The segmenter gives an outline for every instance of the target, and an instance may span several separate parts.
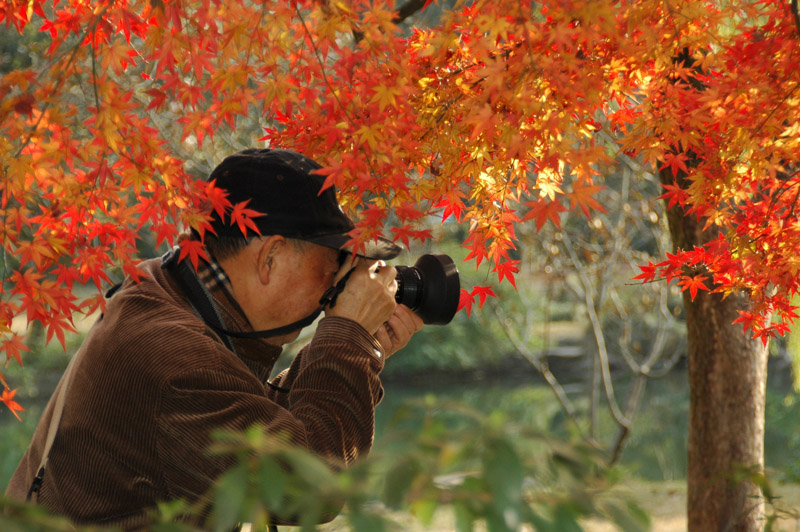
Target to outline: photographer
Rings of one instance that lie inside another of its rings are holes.
[[[112,525],[130,529],[148,526],[148,513],[158,502],[180,498],[198,500],[234,459],[207,453],[211,433],[217,429],[242,430],[256,423],[338,464],[349,465],[372,446],[375,408],[384,393],[378,376],[387,357],[404,346],[423,323],[409,308],[395,303],[395,269],[379,261],[395,257],[401,249],[385,239],[368,244],[362,256],[354,259],[344,247],[353,224],[340,209],[333,187],[319,194],[324,178],[311,173],[320,166],[304,156],[284,150],[247,150],[226,158],[210,176],[234,204],[250,200],[246,207],[264,214],[253,219],[262,235],[246,240],[237,226],[214,215],[215,238],[207,238],[208,259],[195,270],[173,252],[140,265],[144,274],[138,281],[127,279],[109,300],[104,315],[90,331],[45,410],[31,442],[6,491],[16,499],[30,498],[78,523]],[[284,344],[295,339],[321,309],[325,313],[310,343],[299,353],[289,368],[271,382],[267,380]]]

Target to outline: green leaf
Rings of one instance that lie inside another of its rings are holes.
[[[487,448],[484,455],[484,473],[489,490],[497,502],[501,516],[504,512],[506,506],[515,505],[521,500],[524,476],[523,471],[523,466],[516,451],[508,440],[497,438],[487,443]]]
[[[537,532],[557,532],[554,528],[553,524],[548,520],[534,512],[530,511],[528,518],[528,522],[532,524]]]
[[[286,486],[286,474],[273,456],[268,456],[261,460],[259,471],[259,482],[260,494],[271,514],[282,507]]]
[[[384,499],[388,507],[395,509],[399,508],[420,469],[419,463],[411,457],[407,457],[394,465],[387,473],[385,477],[384,492]]]
[[[248,482],[248,474],[247,463],[241,462],[224,474],[216,484],[213,517],[213,531],[218,532],[226,532],[233,528],[242,512],[246,495]]]
[[[427,526],[431,524],[435,512],[438,506],[436,500],[426,499],[415,500],[411,505],[411,512],[421,521],[423,525]]]
[[[474,528],[474,524],[476,517],[466,504],[459,502],[454,503],[453,507],[454,507],[456,530],[458,532],[473,532]]]
[[[560,532],[583,532],[583,529],[577,521],[578,513],[572,505],[566,504],[559,504],[555,512],[553,527],[556,530]]]
[[[386,530],[385,521],[381,516],[371,513],[356,512],[350,514],[349,519],[354,532],[382,532]]]
[[[645,532],[650,530],[651,526],[651,522],[649,516],[634,503],[630,502],[624,507],[613,502],[609,502],[604,505],[607,512],[615,524],[624,532]]]
[[[336,478],[334,473],[328,465],[319,457],[310,453],[304,449],[291,449],[286,452],[292,474],[296,478],[304,482],[309,486],[319,489],[333,486],[336,482]]]

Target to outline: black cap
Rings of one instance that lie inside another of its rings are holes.
[[[233,205],[249,200],[247,208],[257,211],[263,215],[252,219],[262,235],[279,235],[311,242],[327,247],[342,250],[351,238],[348,234],[355,226],[339,206],[334,187],[329,187],[320,194],[325,177],[313,172],[322,166],[309,158],[292,151],[276,149],[248,149],[225,158],[207,178],[228,193],[228,199]],[[391,259],[398,255],[402,248],[389,240],[382,239],[367,242],[361,255],[371,259]],[[232,226],[228,218],[224,223],[214,211],[211,223],[218,236],[244,236],[236,223]]]

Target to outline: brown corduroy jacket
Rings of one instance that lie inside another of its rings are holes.
[[[281,349],[260,340],[234,339],[235,353],[197,316],[169,274],[162,270],[157,259],[142,264],[145,275],[138,284],[129,280],[109,301],[103,318],[92,328],[72,363],[77,364],[67,392],[64,411],[38,500],[52,511],[69,517],[76,522],[136,528],[148,524],[147,511],[160,501],[182,498],[194,499],[206,493],[213,482],[232,462],[231,457],[213,456],[207,452],[213,430],[221,428],[240,430],[257,423],[276,433],[288,433],[294,442],[334,461],[348,464],[370,449],[373,440],[375,408],[384,393],[378,375],[383,366],[383,354],[377,340],[352,320],[330,317],[322,319],[312,340],[273,383],[291,390],[284,394],[265,385]],[[15,499],[24,500],[38,469],[54,405],[51,398],[29,446],[5,493]],[[212,292],[227,329],[252,330],[235,301],[223,287]]]

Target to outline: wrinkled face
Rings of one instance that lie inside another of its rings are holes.
[[[291,290],[298,295],[299,305],[308,309],[308,312],[301,312],[303,318],[318,307],[320,299],[326,290],[332,286],[335,276],[339,269],[339,252],[333,249],[311,243],[307,243],[299,250],[293,246],[289,246],[296,254],[297,260],[295,272],[295,282],[291,284]],[[307,300],[307,305],[301,303]]]
[[[300,247],[290,244],[286,246],[274,271],[278,283],[282,286],[285,297],[280,303],[282,324],[289,324],[306,317],[319,307],[319,301],[326,290],[332,286],[335,276],[339,269],[339,251],[311,243],[303,243]],[[299,335],[299,331],[290,335],[290,339],[283,339],[283,343],[293,340]]]

